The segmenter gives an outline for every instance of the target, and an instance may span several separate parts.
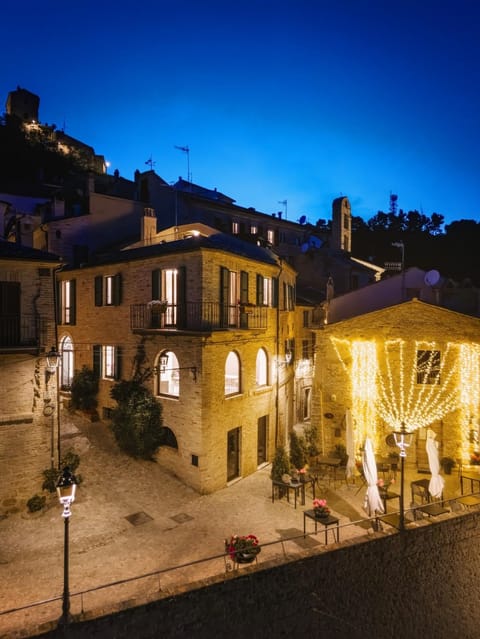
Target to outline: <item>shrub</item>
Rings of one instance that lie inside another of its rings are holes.
[[[27,502],[27,508],[29,512],[37,512],[43,509],[45,505],[46,501],[46,497],[36,494],[30,498]]]
[[[111,390],[111,397],[117,402],[117,406],[112,412],[112,420],[111,427],[119,447],[129,455],[146,459],[152,458],[164,440],[164,431],[162,419],[162,408],[148,389],[144,387],[136,380],[129,381],[121,380]]]
[[[306,427],[304,431],[306,446],[306,451],[307,455],[311,457],[315,457],[319,455],[318,438],[318,430],[315,425],[311,425]]]
[[[290,470],[290,464],[288,456],[286,451],[283,446],[278,446],[276,449],[274,458],[272,464],[271,479],[277,481],[281,481],[284,474],[288,474]]]
[[[94,371],[85,366],[81,370],[75,372],[71,386],[71,406],[73,409],[86,410],[91,410],[96,408],[98,403],[97,399],[98,387],[98,378]]]
[[[298,470],[304,467],[306,462],[306,451],[305,440],[297,435],[293,430],[289,435],[290,443],[290,462],[293,467]]]

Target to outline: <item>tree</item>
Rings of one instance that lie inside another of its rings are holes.
[[[137,380],[127,381],[123,380],[114,385],[111,391],[111,396],[117,403],[117,407],[113,410],[111,427],[119,447],[129,455],[146,459],[152,459],[154,455],[164,440],[164,432],[161,406],[149,391]]]
[[[306,458],[305,444],[303,438],[301,438],[293,431],[289,435],[290,441],[290,462],[293,468],[300,470],[305,466]]]

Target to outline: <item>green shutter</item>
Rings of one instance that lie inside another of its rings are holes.
[[[74,279],[70,281],[70,296],[71,300],[70,315],[70,324],[75,326],[76,322],[76,280]]]
[[[248,277],[248,273],[244,271],[241,271],[240,276],[240,303],[244,304],[248,303],[249,299],[248,294],[248,284],[249,282]]]
[[[118,347],[115,347],[115,363],[114,378],[115,380],[119,380],[121,379],[122,369],[122,350],[120,346],[116,346]]]
[[[273,278],[272,281],[272,307],[276,308],[277,306],[278,308],[279,298],[279,282],[278,278]]]
[[[94,283],[95,289],[95,306],[102,306],[103,302],[103,276],[96,276],[95,279]]]
[[[113,305],[116,306],[120,305],[122,301],[122,276],[120,272],[113,277]]]
[[[102,376],[102,345],[93,345],[93,371],[99,380]]]
[[[260,306],[263,305],[263,278],[261,275],[257,274],[256,279],[256,304]]]
[[[156,269],[151,272],[151,300],[161,300],[161,269]]]
[[[187,301],[186,290],[186,267],[182,266],[177,269],[177,300],[176,298],[177,316],[176,320],[178,328],[185,328],[187,321],[187,306],[186,299]]]

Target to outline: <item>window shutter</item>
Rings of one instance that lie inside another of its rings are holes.
[[[95,283],[95,306],[102,306],[103,302],[103,276],[97,276],[96,275],[94,285]]]
[[[228,312],[229,290],[229,270],[224,267],[220,267],[220,305],[221,321],[221,325],[224,326],[228,325]]]
[[[119,273],[114,276],[113,281],[113,305],[117,306],[121,304],[122,300],[122,275],[123,274]]]
[[[115,363],[114,378],[115,380],[119,380],[121,379],[122,369],[122,349],[119,345],[115,349]]]
[[[93,370],[96,376],[100,379],[102,375],[102,345],[93,345]]]
[[[75,326],[76,322],[76,280],[74,279],[70,281],[70,324]]]
[[[154,269],[151,274],[151,300],[161,300],[161,269]]]
[[[182,266],[177,269],[177,297],[176,301],[177,307],[177,328],[185,328],[187,319],[186,296],[186,267]]]
[[[257,274],[256,279],[256,302],[258,306],[263,305],[263,278],[261,275]]]
[[[62,284],[60,280],[55,283],[56,301],[56,305],[55,309],[56,315],[56,320],[57,324],[63,324],[62,305]]]
[[[240,302],[244,304],[249,302],[248,293],[248,273],[244,271],[240,271]]]
[[[279,282],[278,278],[273,278],[272,281],[272,307],[276,308],[277,306],[278,308],[279,299],[278,301],[279,293]]]

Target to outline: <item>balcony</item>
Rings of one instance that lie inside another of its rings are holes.
[[[130,322],[132,331],[149,329],[164,330],[182,330],[200,332],[209,332],[217,330],[236,329],[267,329],[267,307],[256,306],[228,305],[212,302],[201,302],[188,302],[184,304],[170,304],[159,306],[144,304],[138,304],[130,306]]]
[[[36,315],[30,314],[0,314],[0,350],[13,350],[38,348],[45,345],[46,339],[46,323],[44,319]]]

